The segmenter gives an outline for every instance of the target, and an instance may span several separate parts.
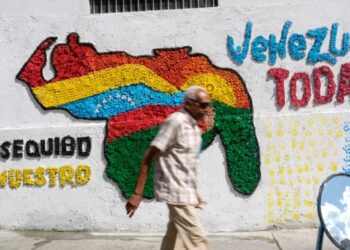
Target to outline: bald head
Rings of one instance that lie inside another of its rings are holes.
[[[199,120],[203,119],[206,114],[208,108],[210,103],[210,97],[208,93],[205,88],[198,86],[191,86],[186,90],[184,98],[184,106],[187,111],[197,120]]]
[[[184,99],[185,102],[187,100],[185,99],[196,100],[197,96],[196,96],[198,92],[203,92],[207,93],[206,89],[200,86],[193,86],[189,87],[185,92]]]

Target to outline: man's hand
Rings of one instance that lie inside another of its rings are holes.
[[[195,208],[199,208],[202,209],[206,206],[207,202],[202,199],[198,194],[197,197],[198,202],[195,206]]]
[[[142,199],[142,196],[138,194],[133,194],[128,200],[126,204],[126,208],[127,214],[130,218],[133,216],[136,211],[136,210],[139,206]]]
[[[130,218],[133,216],[141,201],[143,192],[147,177],[149,173],[151,163],[152,159],[160,150],[154,146],[150,146],[146,151],[143,158],[139,172],[139,174],[136,185],[134,194],[129,198],[126,204],[126,211]]]

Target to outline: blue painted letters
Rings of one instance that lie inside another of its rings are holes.
[[[249,49],[254,61],[261,62],[265,62],[268,54],[268,63],[271,65],[275,65],[278,57],[283,60],[286,56],[287,44],[290,57],[294,60],[300,60],[306,57],[307,63],[314,64],[320,62],[325,62],[335,64],[338,56],[345,56],[349,50],[350,33],[344,33],[341,42],[341,48],[337,48],[338,23],[334,23],[331,28],[329,39],[327,39],[328,31],[328,27],[322,27],[308,30],[306,34],[294,33],[289,36],[289,31],[292,25],[292,21],[286,21],[283,26],[280,39],[278,42],[276,34],[270,34],[267,39],[266,37],[259,35],[252,39],[252,22],[247,22],[246,25],[243,45],[234,45],[234,37],[229,35],[227,41],[228,50],[233,60],[238,64],[242,64],[246,58],[249,51]],[[311,47],[307,49],[307,39],[314,40]],[[327,42],[329,43],[329,51],[321,51],[324,49]]]

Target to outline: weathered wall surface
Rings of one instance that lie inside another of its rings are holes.
[[[200,154],[199,191],[208,202],[208,207],[199,213],[205,227],[209,232],[219,232],[266,229],[273,226],[284,227],[311,227],[318,224],[316,201],[319,186],[326,177],[334,173],[348,171],[349,109],[349,34],[348,1],[263,1],[238,2],[221,0],[218,8],[96,15],[89,15],[89,6],[83,2],[48,5],[43,0],[30,7],[26,1],[1,1],[0,6],[0,78],[1,82],[0,101],[0,218],[0,228],[79,230],[100,230],[126,232],[159,232],[164,230],[167,219],[166,207],[151,200],[145,200],[132,220],[127,217],[124,210],[126,188],[117,184],[105,172],[110,155],[105,153],[107,120],[96,120],[94,115],[89,113],[82,119],[72,116],[80,108],[55,109],[66,103],[54,95],[63,89],[36,92],[37,79],[16,77],[38,46],[48,37],[57,37],[55,44],[66,44],[68,35],[73,32],[78,34],[81,43],[89,43],[100,53],[125,52],[133,56],[152,56],[153,49],[191,47],[191,54],[199,53],[207,58],[213,67],[239,74],[251,99],[253,110],[246,116],[251,118],[255,128],[253,132],[258,144],[254,147],[245,146],[244,141],[237,147],[246,148],[259,159],[260,179],[256,178],[249,185],[249,178],[228,170],[229,163],[240,173],[257,173],[245,171],[251,163],[246,157],[238,167],[234,162],[228,163],[235,151],[226,151],[231,141],[222,142],[219,136]],[[76,72],[74,67],[65,66],[55,72],[52,68],[50,56],[43,70],[45,84],[72,78]],[[233,91],[232,98],[227,99],[228,92],[218,91],[220,83],[214,83],[213,99],[232,108],[238,108],[239,96],[244,94],[230,85],[223,90]],[[35,143],[50,139],[56,145],[59,137],[61,146],[51,154],[36,156]],[[160,93],[175,96],[168,88],[162,89],[164,83],[147,78],[152,89],[158,89]],[[78,138],[90,138],[91,151],[84,145],[78,153]],[[140,152],[132,152],[117,157],[115,161],[126,162]],[[85,92],[86,84],[70,93],[69,97]],[[38,58],[28,75],[34,75],[41,62]],[[235,186],[235,178],[245,179],[241,186],[245,192]],[[181,84],[172,83],[175,78],[163,76],[181,92]],[[274,45],[269,35],[275,35],[278,43],[281,39],[280,49]],[[129,173],[123,177],[127,184],[136,176]],[[217,133],[226,129],[217,122],[214,127]],[[68,153],[61,150],[64,137],[68,146]],[[132,71],[131,80],[139,79],[138,71]],[[223,121],[224,114],[219,115],[219,109],[217,105],[217,121]],[[86,95],[92,96],[96,94],[93,87]],[[24,154],[29,140],[30,155]],[[73,61],[61,60],[70,65],[78,65]],[[106,78],[99,79],[91,79],[97,84]],[[244,38],[249,46],[245,54]],[[48,97],[46,109],[42,99]],[[239,129],[231,135],[240,136]],[[279,51],[274,62],[274,50]],[[46,53],[52,54],[53,45]],[[278,85],[275,79],[284,79]],[[72,140],[76,146],[72,153]],[[241,53],[236,45],[242,45]],[[85,54],[88,61],[92,55]],[[232,122],[232,128],[236,128],[236,123]],[[345,43],[342,47],[343,33]]]

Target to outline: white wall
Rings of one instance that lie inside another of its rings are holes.
[[[0,3],[0,15],[3,16],[66,16],[87,15],[90,11],[89,0],[85,1],[80,0],[76,1],[65,0],[57,1],[35,0],[26,1],[20,0],[2,0]]]
[[[272,67],[265,63],[257,63],[250,58],[250,53],[242,65],[233,64],[226,46],[227,35],[233,35],[238,42],[242,43],[246,21],[250,20],[253,24],[253,36],[275,34],[279,39],[284,22],[288,20],[293,22],[290,32],[305,34],[307,30],[325,26],[329,29],[334,22],[340,23],[340,31],[349,32],[348,1],[278,1],[220,1],[219,8],[98,15],[90,15],[87,1],[44,1],[0,1],[0,85],[0,142],[17,139],[33,139],[38,140],[56,136],[91,136],[93,144],[90,156],[86,159],[58,157],[49,157],[38,160],[28,159],[0,161],[0,170],[12,168],[35,168],[39,166],[54,166],[88,164],[92,171],[91,180],[87,185],[75,188],[57,186],[36,188],[23,187],[13,190],[8,187],[0,189],[0,228],[73,230],[77,229],[137,232],[159,232],[164,230],[167,219],[166,206],[150,201],[145,201],[131,221],[124,212],[125,199],[121,195],[117,185],[107,178],[104,173],[106,162],[103,154],[104,122],[76,120],[64,111],[44,111],[36,102],[26,85],[14,78],[38,45],[48,36],[58,36],[58,43],[63,43],[70,32],[78,32],[81,41],[94,44],[99,52],[112,51],[125,51],[133,55],[149,55],[154,48],[192,46],[193,51],[207,55],[216,66],[234,69],[243,77],[252,98],[254,109],[254,120],[260,149],[261,163],[261,180],[256,190],[251,196],[245,197],[233,190],[226,175],[224,154],[219,138],[200,156],[199,189],[208,202],[208,207],[199,213],[205,227],[210,232],[261,230],[272,227],[310,227],[319,224],[315,205],[318,188],[323,180],[330,174],[341,171],[343,163],[345,138],[343,123],[349,120],[349,98],[342,105],[334,101],[325,105],[313,106],[311,101],[307,107],[296,109],[290,107],[288,97],[286,106],[281,110],[276,109],[275,83],[267,78],[267,71]],[[304,59],[295,62],[288,57],[282,60],[278,59],[275,67],[282,67],[294,72],[311,72],[315,66],[328,65],[337,77],[341,64],[349,62],[349,55],[339,58],[335,66],[324,63],[309,66]],[[327,52],[328,40],[323,48]],[[52,73],[47,69],[46,77]]]

